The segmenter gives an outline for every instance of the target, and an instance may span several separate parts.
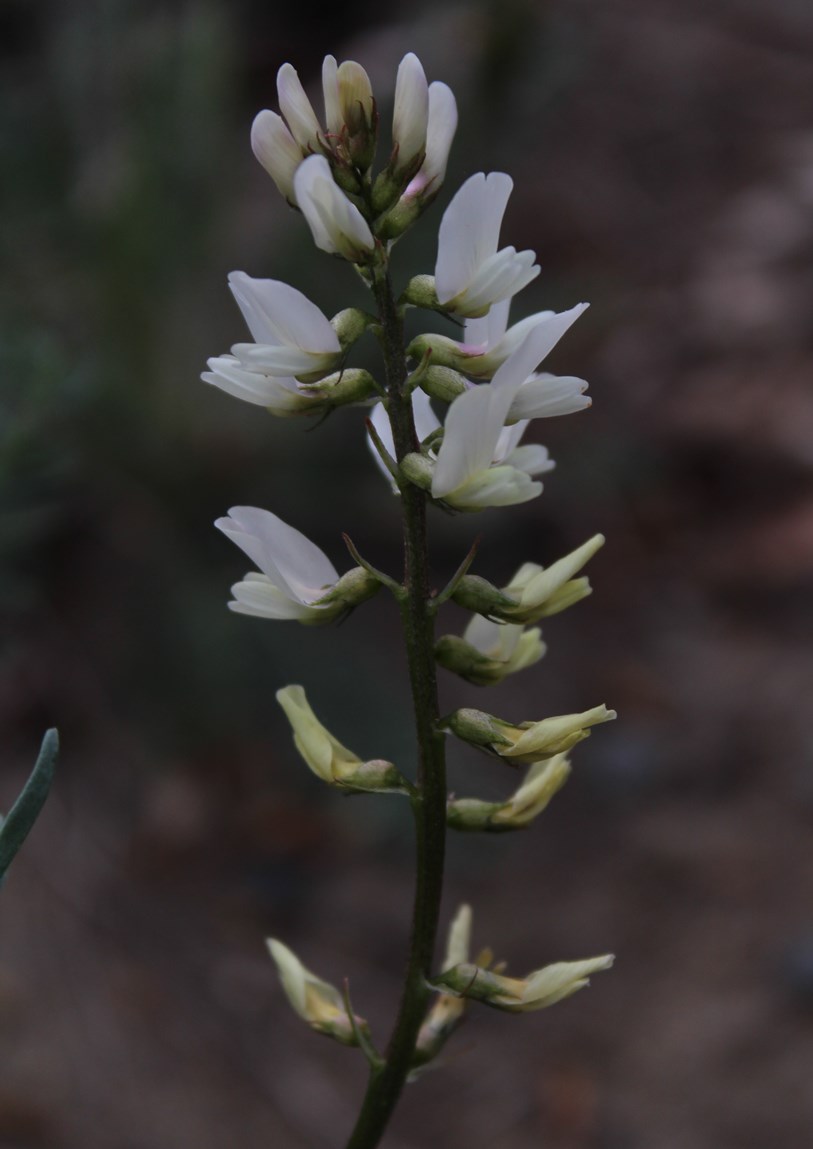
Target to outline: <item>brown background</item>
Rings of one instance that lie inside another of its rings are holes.
[[[288,1010],[262,946],[263,935],[279,934],[327,979],[350,977],[356,1002],[382,1038],[393,1016],[407,933],[411,851],[407,812],[393,799],[341,799],[319,785],[296,757],[272,693],[285,682],[302,682],[326,722],[357,751],[412,767],[403,668],[392,604],[382,595],[339,629],[322,632],[237,618],[223,609],[228,587],[246,564],[210,526],[234,502],[270,507],[343,562],[342,529],[381,567],[398,569],[395,507],[366,456],[359,412],[340,412],[313,434],[230,399],[196,381],[205,360],[244,336],[224,279],[231,268],[294,281],[330,313],[363,298],[349,270],[316,251],[248,150],[248,127],[257,108],[275,105],[274,73],[289,58],[311,84],[327,51],[369,67],[386,118],[397,60],[410,48],[457,92],[462,122],[442,202],[397,252],[397,275],[432,270],[440,206],[472,170],[507,169],[516,180],[503,238],[538,251],[543,273],[516,303],[515,316],[588,298],[593,306],[552,357],[550,368],[591,380],[591,412],[533,425],[558,462],[541,499],[513,511],[433,520],[434,570],[442,583],[480,530],[485,533],[477,570],[501,583],[523,558],[546,562],[600,529],[610,542],[591,567],[594,597],[544,626],[550,650],[542,665],[490,693],[443,678],[444,706],[478,703],[516,720],[608,702],[621,716],[577,751],[573,781],[528,834],[450,841],[446,918],[462,898],[474,904],[477,944],[490,943],[519,973],[548,961],[614,950],[619,964],[573,1000],[536,1016],[513,1018],[477,1009],[450,1049],[449,1066],[410,1088],[387,1143],[394,1149],[797,1149],[813,1133],[813,792],[810,725],[813,543],[813,10],[802,0],[426,3],[394,25],[368,4],[338,5],[323,19],[311,5],[5,2],[0,8],[2,110],[0,208],[0,544],[2,803],[9,805],[47,724],[60,726],[65,749],[53,798],[0,898],[0,1144],[18,1149],[330,1148],[341,1145],[363,1090],[362,1059],[310,1034]],[[515,781],[501,766],[454,749],[452,775],[458,793],[504,794]]]

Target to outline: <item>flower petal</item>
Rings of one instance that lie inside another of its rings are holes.
[[[233,507],[227,516],[216,521],[215,525],[237,544],[277,586],[299,602],[309,604],[323,595],[324,588],[335,584],[339,577],[333,565],[320,549],[301,533],[268,511],[252,507]]]
[[[280,109],[297,144],[305,153],[318,147],[322,130],[309,99],[306,94],[296,71],[290,63],[284,63],[277,73],[277,90]]]
[[[444,437],[435,466],[432,485],[432,495],[438,499],[455,490],[475,474],[488,468],[493,460],[494,452],[511,400],[509,393],[495,390],[488,384],[466,392],[453,401],[449,408],[444,427]]]
[[[444,213],[439,230],[438,254],[435,271],[435,285],[438,298],[441,303],[450,301],[467,287],[482,264],[496,253],[502,219],[514,182],[506,173],[491,173],[487,176],[481,172],[472,176],[461,186]]]
[[[229,286],[256,343],[289,346],[308,351],[340,353],[341,348],[338,338],[329,321],[319,308],[300,291],[284,282],[268,279],[256,279],[239,270],[228,275]]]
[[[429,105],[428,87],[424,69],[415,53],[408,53],[402,60],[398,68],[395,91],[392,135],[394,144],[398,147],[397,167],[405,168],[425,150],[426,146]]]

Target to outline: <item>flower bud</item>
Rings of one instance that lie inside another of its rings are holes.
[[[330,321],[332,327],[339,340],[341,347],[345,352],[359,340],[373,320],[372,316],[357,308],[351,307],[338,312]]]
[[[276,965],[284,991],[296,1013],[315,1031],[331,1037],[347,1046],[358,1046],[357,1032],[369,1033],[368,1022],[354,1014],[355,1027],[351,1021],[341,994],[336,987],[320,979],[306,969],[293,952],[279,940],[271,938],[266,940],[270,954]]]
[[[455,711],[444,722],[445,727],[462,740],[476,746],[492,749],[497,746],[511,747],[513,741],[502,732],[503,722],[486,713],[472,708],[463,708]]]
[[[403,301],[412,306],[435,310],[439,308],[438,298],[435,289],[435,281],[433,276],[422,274],[412,278],[405,289],[403,295]]]
[[[431,397],[437,398],[445,402],[450,403],[467,389],[469,385],[465,377],[452,369],[446,367],[430,365],[421,373],[420,384],[421,389]]]
[[[555,963],[533,972],[521,979],[511,978],[466,962],[458,965],[433,980],[433,984],[470,999],[478,1000],[492,1007],[511,1012],[528,1012],[548,1007],[589,985],[589,975],[611,968],[614,958],[612,954],[579,961]]]
[[[322,378],[311,384],[303,385],[303,390],[323,400],[327,409],[341,406],[363,404],[377,394],[374,379],[368,371],[358,368],[348,368]]]
[[[431,488],[433,469],[431,461],[423,455],[418,453],[410,453],[404,457],[400,465],[400,471],[406,479],[422,489],[427,490]]]
[[[548,760],[541,760],[532,766],[522,784],[506,802],[488,802],[476,799],[451,799],[447,807],[447,823],[451,828],[462,831],[502,832],[525,828],[546,808],[552,798],[565,783],[571,772],[569,760],[565,754],[559,754]]]
[[[477,615],[469,623],[463,638],[449,635],[440,637],[435,647],[436,658],[440,665],[477,685],[490,685],[501,681],[509,675],[534,664],[544,655],[546,648],[541,639],[541,632],[537,627],[527,632],[522,626],[490,622]]]
[[[401,178],[411,179],[421,165],[425,154],[429,107],[428,85],[422,65],[414,53],[408,53],[399,64],[396,82],[393,123],[393,135],[394,151],[392,165]]]
[[[455,711],[444,724],[461,739],[486,750],[513,764],[532,764],[565,752],[588,736],[590,727],[615,719],[616,713],[602,705],[585,712],[553,717],[534,722],[526,722],[516,726],[483,712],[467,709]]]
[[[278,99],[281,112],[295,141],[305,155],[318,149],[323,133],[311,103],[306,94],[296,71],[290,63],[284,63],[278,71],[277,80]]]
[[[327,597],[327,601],[333,601],[334,597],[348,607],[352,608],[367,600],[376,594],[381,587],[381,583],[364,568],[358,566],[346,572],[338,581]]]
[[[368,225],[358,208],[351,202],[335,183],[327,160],[322,156],[312,155],[300,164],[294,179],[296,201],[310,228],[316,246],[330,254],[338,254],[352,262],[361,263],[368,261],[376,245]]]
[[[340,743],[319,721],[310,707],[303,688],[298,685],[290,685],[278,691],[276,697],[291,724],[296,748],[310,769],[325,782],[354,792],[383,791],[397,792],[408,791],[408,785],[392,763],[378,759],[363,762],[359,757]]]
[[[464,608],[487,618],[508,618],[508,612],[518,606],[517,601],[498,589],[482,577],[475,575],[465,575],[458,583],[452,596],[453,601]]]
[[[339,161],[344,161],[363,171],[369,167],[374,157],[378,117],[369,76],[363,67],[355,61],[345,61],[338,67],[334,56],[326,56],[323,65],[322,77],[328,132],[327,145]]]
[[[457,109],[455,97],[447,85],[436,81],[429,86],[428,101],[428,121],[424,162],[416,176],[407,187],[403,199],[406,204],[417,204],[422,211],[434,200],[444,181],[449,154],[457,126]]]
[[[463,1020],[467,1005],[465,998],[451,994],[438,994],[422,1025],[417,1039],[410,1080],[414,1080],[439,1053],[452,1033]],[[471,908],[465,904],[460,906],[449,930],[446,954],[442,968],[442,972],[452,969],[457,965],[468,961],[472,921]]]
[[[263,109],[254,119],[251,130],[251,146],[256,157],[271,177],[279,191],[288,202],[295,206],[294,175],[303,158],[301,147],[294,139],[281,117],[273,111]]]
[[[517,606],[507,610],[500,615],[508,621],[529,623],[560,612],[592,592],[587,578],[572,578],[605,543],[604,535],[597,534],[581,546],[547,568],[530,563],[523,564],[503,592],[517,601]]]

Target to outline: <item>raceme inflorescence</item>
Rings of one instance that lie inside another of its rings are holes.
[[[505,832],[526,827],[545,809],[570,774],[570,750],[616,714],[601,704],[577,713],[513,722],[470,707],[440,716],[436,666],[483,687],[531,667],[546,653],[538,622],[577,603],[591,591],[582,569],[604,542],[599,534],[548,566],[527,561],[501,587],[472,572],[475,547],[440,592],[430,586],[426,520],[428,509],[472,513],[535,499],[553,463],[543,445],[521,441],[531,421],[578,412],[590,406],[583,379],[539,371],[540,364],[587,307],[582,302],[562,312],[542,311],[510,324],[511,299],[540,274],[534,252],[500,245],[500,230],[513,182],[504,172],[473,174],[453,196],[441,217],[434,274],[417,275],[396,292],[389,272],[393,249],[439,195],[457,125],[456,99],[445,83],[428,83],[418,57],[408,53],[397,70],[391,140],[385,164],[375,173],[379,117],[368,74],[358,63],[326,57],[323,67],[324,116],[318,115],[290,63],[278,71],[279,112],[261,111],[251,127],[252,150],[288,203],[300,213],[318,248],[347,262],[371,292],[370,311],[347,307],[329,318],[298,289],[280,281],[233,272],[228,282],[251,336],[209,362],[203,380],[278,417],[317,421],[341,406],[353,409],[344,417],[365,419],[368,447],[394,495],[404,537],[404,573],[397,579],[376,569],[346,540],[353,564],[341,573],[316,545],[270,510],[236,506],[215,525],[249,557],[254,568],[232,587],[231,609],[252,616],[319,626],[339,621],[384,587],[400,611],[412,698],[403,703],[415,715],[416,767],[412,774],[386,759],[364,760],[323,726],[299,684],[277,692],[301,758],[318,778],[342,791],[401,794],[413,808],[416,842],[416,882],[410,951],[398,1015],[388,1043],[381,1049],[344,992],[309,971],[284,943],[273,938],[268,945],[293,1008],[312,1028],[362,1052],[369,1062],[369,1083],[347,1149],[367,1149],[379,1143],[404,1084],[431,1067],[473,1000],[507,1012],[527,1012],[552,1005],[588,984],[589,976],[612,965],[612,955],[551,964],[520,978],[507,976],[487,949],[470,956],[471,909],[462,905],[451,924],[444,961],[435,965],[446,831]],[[445,783],[445,748],[450,735],[527,772],[515,792],[501,802],[448,795]],[[428,309],[452,321],[452,334],[403,335],[406,309]],[[378,375],[350,363],[355,344],[369,333],[381,344],[382,368]],[[437,634],[438,613],[451,599],[473,615],[462,634]]]

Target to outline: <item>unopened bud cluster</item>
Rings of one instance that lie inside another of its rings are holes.
[[[452,197],[441,218],[434,269],[411,278],[396,299],[389,284],[392,248],[439,195],[457,123],[456,99],[445,83],[428,82],[417,56],[407,54],[397,70],[391,132],[383,140],[378,107],[367,73],[360,63],[324,58],[321,106],[315,107],[290,63],[280,69],[277,80],[279,111],[260,111],[250,132],[253,151],[288,204],[299,213],[317,248],[350,262],[374,294],[371,313],[351,306],[328,316],[294,286],[233,271],[228,284],[251,336],[210,361],[202,379],[223,391],[282,418],[321,417],[339,408],[362,407],[372,456],[396,496],[437,504],[444,511],[469,513],[526,502],[542,493],[541,477],[555,466],[544,446],[522,440],[532,421],[579,412],[589,406],[584,379],[541,372],[538,368],[587,307],[580,302],[561,312],[544,310],[510,324],[510,300],[539,276],[535,252],[499,245],[500,225],[514,184],[505,172],[476,173]],[[583,568],[605,542],[598,534],[548,566],[526,561],[504,586],[495,586],[465,562],[444,592],[415,606],[407,584],[377,570],[347,541],[355,565],[341,574],[318,546],[269,510],[236,506],[215,524],[254,564],[232,588],[231,609],[245,615],[317,626],[341,620],[385,586],[414,617],[406,623],[422,627],[448,598],[472,614],[462,633],[432,636],[426,658],[477,687],[491,686],[534,665],[547,651],[538,622],[583,600],[592,590]],[[601,704],[580,712],[514,722],[467,706],[432,724],[430,737],[442,746],[445,733],[527,772],[510,796],[498,801],[448,795],[445,820],[453,830],[494,833],[523,829],[544,811],[571,774],[570,751],[616,713]],[[488,950],[470,958],[471,910],[463,905],[451,925],[446,957],[437,975],[424,974],[435,995],[416,1028],[411,1073],[416,1076],[437,1058],[473,999],[512,1013],[540,1009],[567,997],[612,963],[610,955],[546,966],[522,978],[507,978]],[[344,792],[393,793],[407,797],[418,818],[425,816],[421,775],[413,782],[385,757],[365,757],[346,747],[316,716],[301,685],[288,685],[276,692],[300,756],[316,778]],[[285,945],[273,939],[269,947],[294,1010],[315,1030],[362,1049],[377,1073],[383,1065],[365,1021],[352,1011],[348,996],[307,970]],[[450,334],[422,333],[401,348],[401,325],[406,309],[426,309],[451,319]],[[351,362],[358,343],[370,334],[380,340],[388,367],[383,376]],[[391,371],[392,339],[399,339],[399,370]]]

